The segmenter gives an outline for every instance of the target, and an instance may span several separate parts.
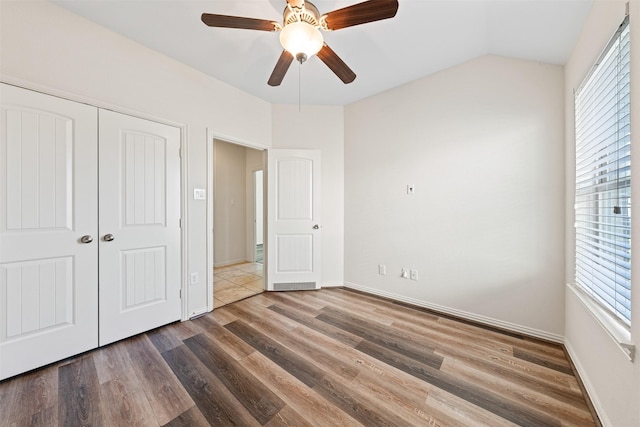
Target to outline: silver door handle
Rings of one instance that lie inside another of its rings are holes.
[[[321,227],[317,224],[313,226],[313,229],[317,230],[318,229]]]
[[[83,243],[87,244],[92,242],[93,240],[92,236],[90,235],[85,235],[80,238],[80,242]]]
[[[114,240],[115,238],[113,234],[106,234],[105,236],[104,234],[103,240],[109,242]]]

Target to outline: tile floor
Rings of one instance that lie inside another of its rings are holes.
[[[250,263],[246,263],[236,264],[227,266],[214,268],[214,309],[221,306],[264,292],[263,265],[259,263]]]

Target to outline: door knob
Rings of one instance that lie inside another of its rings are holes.
[[[103,238],[105,242],[106,241],[109,242],[114,240],[115,238],[113,234],[105,234]]]
[[[318,229],[321,227],[317,224],[313,226],[313,229],[317,230]]]
[[[85,235],[80,238],[80,242],[83,243],[87,244],[92,242],[93,240],[92,236],[88,235]]]

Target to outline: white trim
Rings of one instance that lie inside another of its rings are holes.
[[[207,142],[211,142],[215,139],[233,144],[242,146],[258,150],[265,150],[273,148],[267,145],[230,136],[218,133],[214,131],[207,128],[207,132],[211,135],[212,139]]]
[[[350,282],[345,282],[345,287],[407,303],[417,306],[433,310],[440,313],[447,314],[482,324],[533,337],[561,344],[564,343],[564,337],[560,335],[554,334],[536,329],[523,326],[480,315],[439,305],[426,302],[422,300],[411,298],[377,289],[355,284]]]
[[[252,182],[251,186],[253,191],[252,198],[253,209],[252,216],[253,220],[252,235],[252,247],[250,259],[251,262],[257,262],[257,244],[257,217],[256,213],[257,207],[256,202],[256,195],[258,194],[255,180],[257,172],[262,172],[262,181],[263,185],[261,190],[263,203],[262,204],[262,230],[263,228],[262,244],[264,248],[265,238],[265,229],[264,224],[266,223],[266,219],[264,206],[265,202],[264,179],[264,152],[263,150],[262,162],[263,164],[261,169],[256,169],[251,171],[251,178]],[[262,263],[264,263],[264,250],[263,253]]]
[[[572,284],[567,284],[567,286],[574,294],[592,316],[614,342],[617,346],[627,357],[632,362],[634,362],[635,350],[635,345],[631,340],[631,334],[629,330],[623,326],[609,313],[577,286]]]
[[[251,262],[245,258],[247,257],[240,257],[242,258],[238,258],[230,260],[226,260],[222,262],[218,263],[214,263],[214,267],[217,268],[221,267],[225,267],[242,263]]]
[[[17,77],[4,74],[0,74],[0,82],[48,95],[53,96],[75,102],[80,103],[123,114],[180,128],[184,128],[185,124],[149,114],[147,113],[106,102],[94,98],[76,94],[26,80]]]
[[[208,127],[206,133],[206,147],[207,181],[205,186],[207,194],[206,213],[206,258],[207,272],[206,276],[207,280],[207,288],[206,292],[207,298],[207,312],[214,310],[213,284],[214,280],[214,240],[213,236],[214,230],[214,194],[213,190],[214,184],[214,172],[213,168],[214,160],[214,134]]]
[[[321,288],[325,288],[342,287],[346,286],[345,283],[341,282],[324,282],[326,283],[321,283]]]
[[[191,316],[189,313],[189,286],[186,285],[191,282],[187,277],[188,273],[189,245],[189,238],[188,204],[188,179],[187,175],[188,167],[188,130],[187,126],[181,126],[180,162],[181,168],[181,218],[180,222],[181,228],[181,261],[182,281],[181,285],[182,307],[182,312],[181,321],[188,320]]]
[[[201,309],[190,314],[187,320],[191,320],[205,314],[209,313],[211,310],[207,307],[202,309]]]
[[[581,365],[580,360],[576,352],[568,341],[565,340],[564,345],[569,358],[573,364],[583,385],[597,415],[602,425],[605,427],[613,426],[606,414],[596,392],[596,390],[589,380],[586,369]]]

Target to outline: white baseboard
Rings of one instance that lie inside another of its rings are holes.
[[[611,422],[606,416],[606,414],[602,407],[602,405],[596,394],[595,389],[589,380],[587,372],[582,365],[579,358],[569,342],[565,340],[564,345],[570,359],[578,373],[579,377],[598,416],[600,421],[604,427],[612,426]]]
[[[209,312],[211,312],[206,308],[205,308],[192,312],[194,313],[190,313],[188,319],[186,320],[192,320],[196,318],[206,314]]]
[[[227,260],[219,262],[214,263],[214,268],[225,267],[231,265],[243,263],[248,262],[245,258],[238,258],[240,259],[231,260]]]
[[[345,287],[407,303],[464,319],[473,321],[478,323],[537,338],[561,344],[564,344],[564,337],[559,335],[520,325],[464,311],[459,310],[396,294],[364,286],[349,282],[345,282]]]
[[[343,287],[345,286],[344,282],[324,282],[323,284],[322,282],[321,288],[328,288],[339,287]]]

